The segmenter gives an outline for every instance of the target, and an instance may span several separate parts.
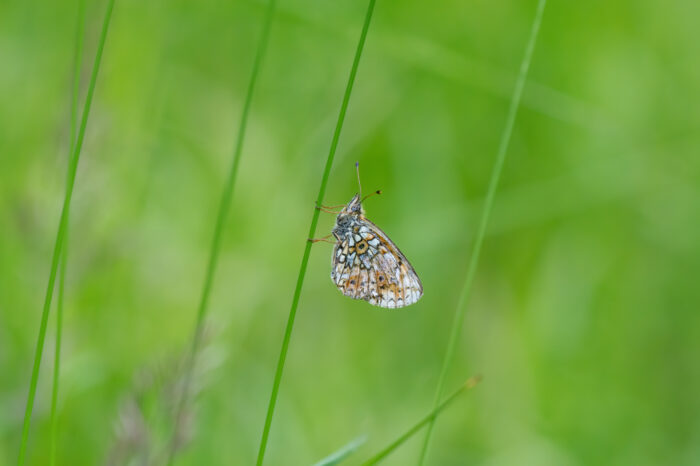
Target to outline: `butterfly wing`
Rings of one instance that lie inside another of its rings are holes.
[[[415,271],[404,255],[382,230],[367,219],[362,218],[352,233],[337,243],[333,250],[331,278],[342,293],[354,299],[362,299],[374,305],[386,308],[400,308],[417,302],[423,294],[422,284]]]

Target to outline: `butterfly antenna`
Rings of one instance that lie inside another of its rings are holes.
[[[361,202],[364,202],[364,200],[374,195],[381,194],[382,194],[382,191],[380,190],[378,190],[368,195],[363,198],[361,198]]]
[[[359,161],[356,161],[356,171],[359,189],[359,194],[361,198],[362,196],[362,192],[360,179],[359,166]]]

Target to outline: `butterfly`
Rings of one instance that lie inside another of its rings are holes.
[[[335,225],[331,234],[336,240],[331,260],[331,279],[345,296],[366,301],[371,304],[385,308],[401,308],[417,302],[423,295],[422,283],[406,257],[382,230],[366,218],[362,203],[369,196],[382,193],[378,190],[362,199],[360,190],[340,212],[331,212],[332,207],[318,206],[320,210],[337,214]],[[356,165],[359,185],[359,164]],[[325,239],[311,241],[321,241]]]

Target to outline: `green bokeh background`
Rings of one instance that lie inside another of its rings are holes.
[[[447,389],[480,372],[484,382],[438,418],[429,465],[700,465],[700,34],[698,1],[549,1],[533,60]],[[118,455],[146,449],[157,459],[170,425],[167,413],[192,331],[219,197],[228,168],[265,7],[264,1],[116,1],[77,178],[71,219],[60,401],[59,465],[131,464]],[[353,465],[385,445],[429,410],[516,75],[535,11],[535,2],[378,1],[326,195],[327,204],[347,202],[356,191],[354,161],[359,159],[365,190],[381,188],[385,195],[367,201],[367,215],[398,243],[422,278],[426,295],[416,306],[390,312],[342,297],[329,280],[330,244],[313,246],[270,438],[267,465],[309,465],[364,433],[369,441],[346,462]],[[279,0],[269,49],[258,84],[207,321],[207,340],[196,376],[197,397],[185,427],[191,440],[178,456],[178,465],[254,463],[278,354],[321,175],[366,5],[364,1]],[[16,462],[36,338],[63,193],[68,152],[71,78],[77,2],[9,1],[0,6],[0,466]],[[50,389],[55,326],[53,308],[30,435],[28,464],[42,465],[48,462]],[[105,6],[103,1],[88,2],[82,83],[85,90]],[[385,463],[414,465],[423,436],[416,436]],[[334,218],[322,215],[317,236],[330,232]]]

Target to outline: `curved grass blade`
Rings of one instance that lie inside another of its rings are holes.
[[[237,139],[227,180],[221,197],[201,296],[190,350],[184,371],[183,386],[180,400],[177,404],[173,431],[168,452],[168,465],[172,464],[177,450],[177,438],[178,426],[182,421],[182,416],[189,392],[198,349],[201,343],[204,323],[220,251],[221,240],[232,198],[239,165],[253,96],[262,62],[268,46],[272,22],[276,5],[276,0],[269,0],[261,34],[254,60],[237,134]]]
[[[385,458],[413,435],[425,425],[434,421],[440,412],[446,408],[451,403],[463,392],[476,386],[481,380],[481,376],[475,376],[470,378],[461,386],[441,403],[436,406],[431,413],[430,413],[410,428],[393,442],[361,465],[366,466],[377,464]]]
[[[263,462],[271,424],[292,331],[301,291],[311,250],[312,243],[307,241],[304,251],[289,314],[275,375],[264,426],[256,464],[261,466]],[[329,176],[339,139],[352,90],[373,12],[375,0],[369,0],[363,26],[358,43],[339,114],[322,178],[317,198],[316,205],[322,205]],[[314,237],[318,221],[320,210],[314,209],[307,239]]]
[[[363,435],[353,440],[335,452],[314,464],[314,466],[335,466],[352,454],[365,443],[367,439],[367,435]]]
[[[56,335],[54,359],[54,368],[50,419],[50,439],[49,466],[55,466],[58,440],[58,422],[57,407],[59,386],[62,337],[63,311],[67,253],[69,243],[67,226],[61,252],[61,260],[59,274],[56,323]],[[74,150],[78,117],[78,110],[82,49],[85,24],[84,16],[85,10],[85,0],[78,0],[78,13],[77,17],[74,56],[73,86],[71,104],[70,131],[70,151]]]
[[[71,158],[69,164],[66,191],[63,203],[57,234],[54,246],[51,266],[35,353],[34,362],[25,412],[18,462],[20,466],[24,464],[31,417],[36,390],[48,319],[57,272],[67,226],[70,205],[72,197],[76,174],[93,96],[102,56],[115,0],[108,0],[107,6],[88,88],[81,121]]]
[[[473,247],[463,288],[454,315],[447,347],[438,381],[434,402],[434,406],[438,406],[447,372],[451,363],[466,311],[468,300],[478,263],[483,242],[495,195],[497,189],[521,99],[535,45],[539,31],[546,2],[546,0],[539,0],[531,31],[521,65],[506,119],[506,124],[499,145],[496,161],[491,176],[483,209]],[[423,465],[426,459],[435,420],[433,418],[429,423],[422,449],[420,454],[419,465]]]

